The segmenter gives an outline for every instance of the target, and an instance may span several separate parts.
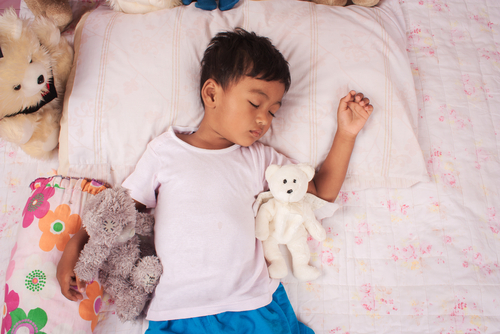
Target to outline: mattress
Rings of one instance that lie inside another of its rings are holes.
[[[404,43],[414,94],[404,93],[413,104],[416,137],[426,176],[410,184],[382,184],[343,188],[336,201],[341,207],[332,218],[322,221],[328,233],[328,239],[322,243],[311,240],[312,264],[322,269],[323,275],[314,282],[299,282],[290,275],[282,280],[298,318],[319,334],[360,333],[500,333],[500,160],[500,79],[500,3],[492,0],[400,0],[390,4],[398,7],[403,28]],[[2,141],[0,145],[2,175],[0,191],[0,287],[6,292],[6,277],[12,274],[11,259],[23,220],[22,211],[32,191],[29,186],[33,180],[61,173],[60,156],[44,162],[34,160],[9,143]],[[120,323],[110,307],[109,312],[95,328],[94,333],[142,333],[144,323]],[[68,169],[76,177],[110,177],[107,181],[120,180],[124,175],[110,173],[115,166],[91,170],[80,168],[76,165]],[[322,155],[318,154],[297,157],[319,165]],[[71,164],[71,147],[64,163]],[[293,155],[293,147],[282,147]],[[269,143],[281,143],[270,136]],[[394,76],[407,74],[398,71]],[[66,145],[72,141],[63,139]]]

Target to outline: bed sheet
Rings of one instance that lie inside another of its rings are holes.
[[[41,161],[30,157],[19,148],[10,143],[0,140],[0,251],[0,303],[4,306],[6,276],[12,273],[13,266],[9,267],[10,257],[17,239],[17,232],[23,218],[22,213],[27,200],[31,195],[30,183],[39,177],[53,176],[57,173],[58,163],[57,152],[48,161]],[[2,322],[5,315],[5,308],[2,317]]]
[[[419,114],[418,137],[432,182],[418,184],[408,189],[372,189],[354,192],[342,192],[337,200],[342,206],[334,217],[323,222],[329,238],[321,243],[310,241],[314,265],[322,267],[323,276],[315,282],[299,283],[290,276],[282,280],[299,318],[320,334],[359,333],[500,333],[500,171],[500,107],[500,3],[496,0],[400,0],[407,26],[408,52],[415,81]],[[55,158],[47,162],[35,161],[8,143],[0,142],[0,209],[0,301],[3,301],[5,276],[25,200],[29,195],[29,183],[37,177],[53,175],[58,163]],[[140,333],[140,326],[123,325],[111,318],[95,330],[101,333]]]
[[[418,184],[409,189],[376,189],[340,194],[341,209],[331,220],[323,221],[331,236],[321,244],[311,243],[318,264],[323,266],[324,276],[313,283],[300,284],[290,279],[285,280],[285,285],[300,319],[313,326],[318,333],[500,333],[500,220],[498,215],[500,204],[500,170],[499,157],[500,111],[498,107],[500,88],[500,60],[499,45],[500,2],[485,0],[400,0],[407,27],[407,47],[415,82],[419,112],[418,137],[432,182]]]

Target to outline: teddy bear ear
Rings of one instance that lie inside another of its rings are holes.
[[[10,35],[14,40],[18,40],[21,36],[23,27],[23,20],[19,19],[16,13],[12,7],[4,11],[4,14],[0,18],[0,33],[5,36]]]
[[[266,181],[270,182],[270,180],[273,174],[281,168],[279,165],[272,164],[266,169],[265,174]]]
[[[301,163],[297,165],[307,176],[308,177],[308,181],[311,181],[313,178],[315,173],[315,169],[311,166],[307,164]]]

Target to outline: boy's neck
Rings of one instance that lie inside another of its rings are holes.
[[[227,148],[235,144],[226,139],[220,135],[215,131],[209,127],[202,121],[197,131],[193,133],[189,134],[176,134],[178,138],[192,146],[203,149],[212,150],[218,150]]]

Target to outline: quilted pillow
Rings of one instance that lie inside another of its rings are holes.
[[[60,141],[60,173],[75,176],[85,176],[120,184],[131,172],[150,140],[165,131],[170,125],[197,126],[204,115],[199,95],[200,59],[211,38],[219,32],[240,27],[270,38],[291,65],[292,85],[270,130],[262,140],[291,158],[317,166],[326,158],[336,130],[336,113],[339,100],[350,90],[360,91],[370,98],[375,110],[365,127],[360,133],[350,162],[344,190],[372,187],[408,187],[420,181],[428,181],[428,176],[422,154],[416,138],[417,111],[413,79],[406,53],[404,27],[398,1],[384,1],[379,7],[365,8],[356,6],[336,7],[291,0],[259,1],[242,0],[230,11],[203,11],[192,5],[140,15],[130,15],[114,12],[103,5],[80,22],[75,38],[76,61],[67,91]]]

